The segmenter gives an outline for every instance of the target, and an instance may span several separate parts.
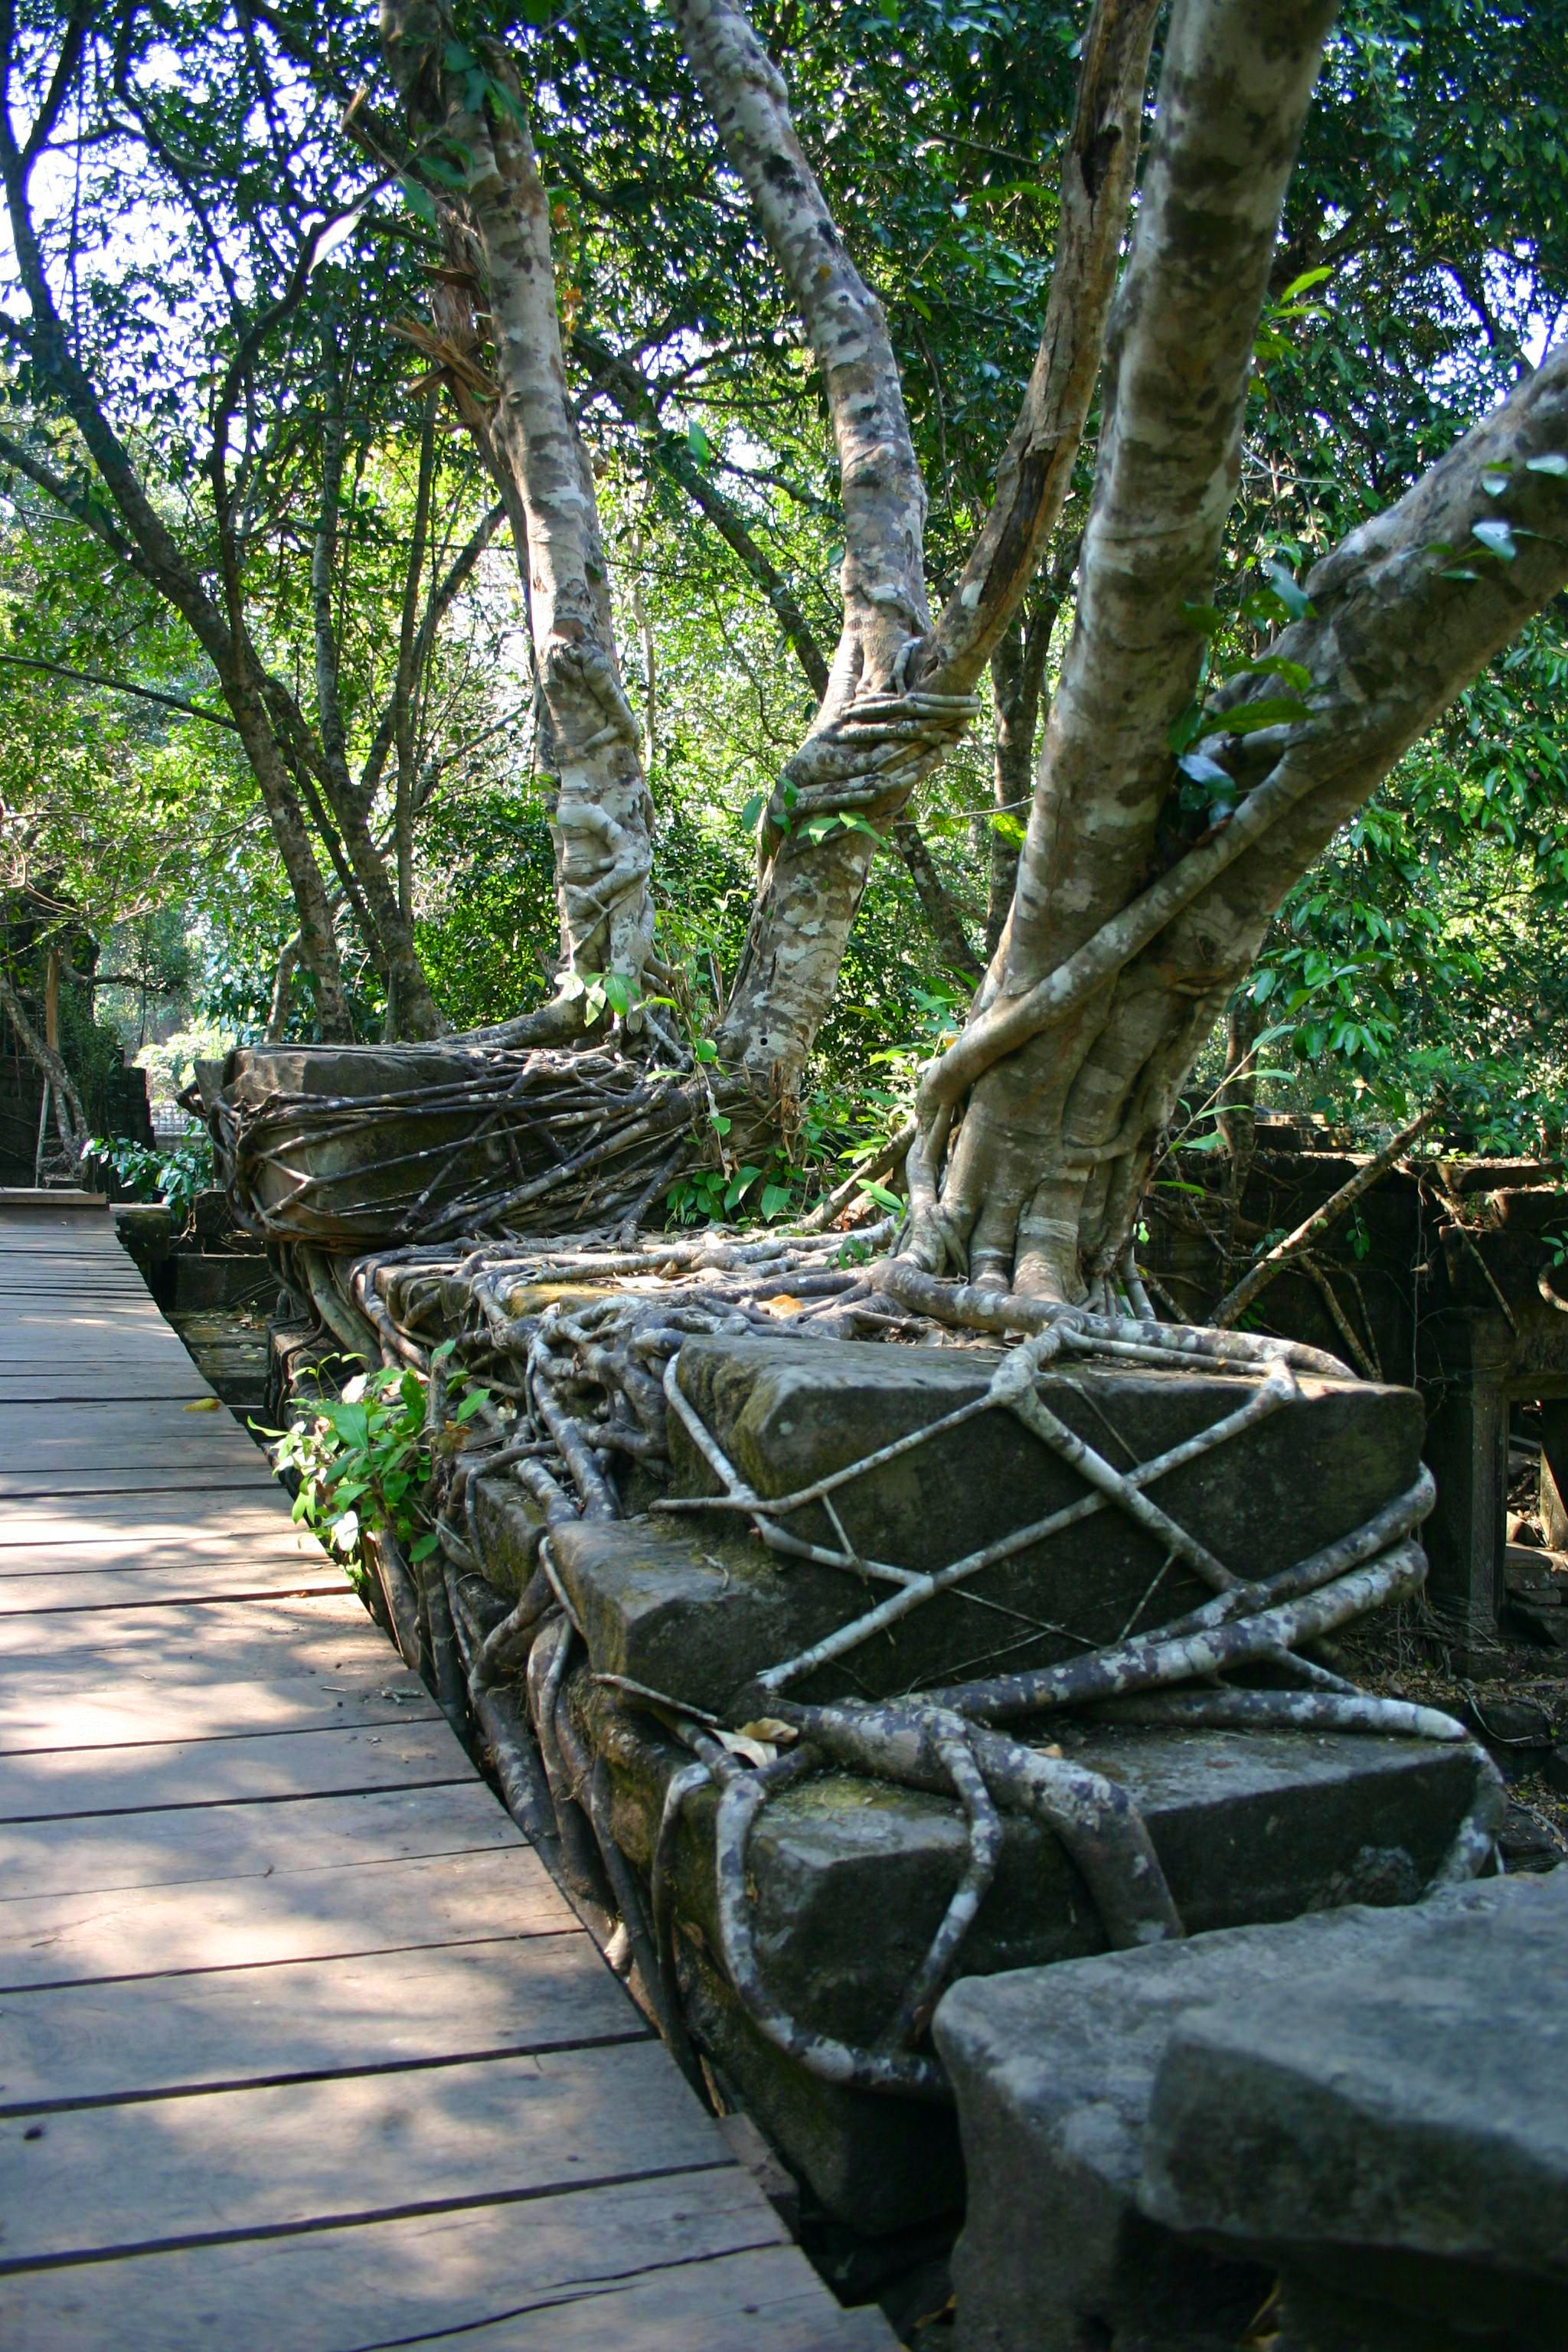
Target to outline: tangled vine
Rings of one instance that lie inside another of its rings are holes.
[[[310,1265],[310,1289],[337,1336],[426,1377],[430,1429],[444,1429],[452,1367],[483,1385],[486,1402],[436,1454],[436,1549],[416,1564],[384,1538],[378,1561],[399,1639],[421,1649],[444,1706],[480,1726],[510,1804],[579,1896],[604,1913],[613,1958],[640,1986],[679,2059],[700,2081],[676,1975],[670,1872],[676,1830],[694,1792],[714,1786],[719,1953],[736,1995],[763,2034],[822,2078],[864,2089],[944,2098],[942,2069],[921,2040],[996,1871],[1006,1813],[1052,1830],[1083,1877],[1112,1948],[1181,1935],[1184,1926],[1146,1825],[1124,1787],[1062,1753],[1051,1728],[1073,1711],[1106,1722],[1359,1733],[1468,1744],[1463,1727],[1430,1707],[1364,1694],[1303,1650],[1374,1608],[1417,1592],[1426,1568],[1415,1534],[1434,1498],[1429,1473],[1351,1532],[1265,1578],[1242,1578],[1156,1499],[1160,1482],[1297,1402],[1300,1377],[1353,1378],[1337,1358],[1282,1339],[1153,1320],[1130,1266],[1120,1302],[1107,1292],[1094,1310],[964,1286],[872,1252],[890,1237],[886,1224],[858,1235],[672,1236],[618,1248],[564,1242],[456,1250],[435,1242]],[[563,1702],[588,1646],[553,1549],[566,1522],[616,1518],[627,1473],[653,1480],[652,1513],[736,1517],[777,1556],[844,1571],[847,1613],[833,1632],[759,1674],[770,1714],[734,1726],[689,1701],[586,1668],[620,1707],[652,1719],[691,1759],[668,1779],[645,1892],[612,1832],[609,1775]],[[874,2047],[855,2046],[811,2029],[771,1993],[754,1946],[747,1860],[759,1817],[783,1790],[837,1769],[956,1799],[967,1828],[967,1859],[931,1946]],[[1206,1600],[1152,1631],[1133,1632],[1064,1661],[881,1700],[803,1701],[791,1688],[931,1599],[1094,1514],[1119,1511],[1209,1587]],[[785,1334],[1001,1349],[979,1397],[792,1493],[763,1496],[746,1482],[679,1383],[680,1352],[689,1339]],[[1083,1485],[1077,1499],[932,1571],[868,1558],[852,1545],[834,1497],[857,1480],[981,1413],[1010,1412]],[[1121,1471],[1053,1413],[1040,1393],[1041,1372],[1070,1360],[1208,1370],[1235,1378],[1238,1402],[1205,1430]],[[480,1476],[513,1480],[532,1504],[531,1570],[504,1612],[482,1573],[474,1488]],[[1474,1798],[1437,1878],[1462,1881],[1487,1864],[1500,1819],[1500,1782],[1473,1742]],[[710,1493],[669,1493],[672,1420],[712,1475]],[[807,1510],[825,1513],[836,1543],[801,1532]]]

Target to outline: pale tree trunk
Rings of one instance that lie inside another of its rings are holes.
[[[486,48],[486,67],[511,104],[468,110],[469,73],[447,66],[451,23],[434,0],[382,0],[381,23],[385,51],[412,129],[444,140],[466,178],[461,201],[488,293],[500,403],[483,425],[515,509],[520,557],[524,557],[536,678],[551,759],[559,780],[552,820],[566,971],[563,983],[567,1028],[580,1026],[584,986],[613,973],[636,990],[652,961],[651,812],[637,726],[619,676],[593,478],[568,396],[554,283],[548,199],[541,179],[515,70],[502,51]]]
[[[1201,1044],[1251,961],[1283,897],[1386,772],[1487,661],[1568,578],[1568,485],[1529,466],[1568,445],[1568,350],[1559,352],[1394,507],[1351,536],[1305,583],[1312,606],[1271,648],[1311,676],[1302,717],[1254,733],[1210,736],[1205,748],[1234,779],[1237,804],[1181,854],[1159,832],[1177,780],[1168,733],[1195,691],[1202,647],[1183,606],[1208,602],[1233,486],[1251,346],[1288,176],[1331,9],[1321,0],[1286,0],[1264,13],[1246,0],[1182,0],[1170,26],[1160,118],[1131,266],[1111,332],[1115,378],[1079,576],[1077,623],[1047,729],[1013,916],[965,1033],[922,1078],[910,1173],[912,1256],[927,1268],[1047,1298],[1096,1297],[1122,1260],[1157,1139]],[[1502,509],[1521,529],[1513,562],[1482,556],[1472,526]],[[1277,677],[1251,676],[1215,698],[1226,709],[1279,695]],[[1499,471],[1511,486],[1500,501],[1482,481]]]
[[[922,567],[925,499],[882,310],[854,268],[795,135],[784,84],[735,0],[676,0],[677,21],[695,75],[801,316],[822,373],[841,472],[843,628],[811,734],[786,768],[768,809],[758,905],[718,1036],[721,1085],[768,1124],[788,1112],[817,1027],[832,1000],[842,953],[877,847],[976,711],[973,690],[1059,516],[1095,383],[1135,165],[1156,0],[1098,0],[1088,29],[1076,115],[1064,153],[1057,268],[1031,382],[998,472],[996,498],[948,604],[932,625]],[[383,43],[416,141],[444,142],[444,167],[431,189],[448,218],[449,267],[431,297],[437,331],[414,333],[445,371],[462,413],[501,483],[526,569],[545,743],[562,775],[555,840],[565,945],[577,973],[642,971],[651,950],[647,805],[637,730],[616,669],[592,479],[565,392],[547,212],[511,64],[487,47],[486,70],[511,92],[509,105],[468,111],[471,78],[438,0],[382,0]],[[709,486],[687,484],[696,501],[754,571],[766,562]],[[499,401],[491,412],[472,318],[469,277],[488,293]],[[640,412],[642,394],[624,363],[590,353],[626,414]],[[485,1034],[563,1034],[549,1016],[560,1006]],[[816,686],[821,664],[803,627],[790,633]],[[448,166],[457,163],[467,179],[454,225]],[[776,581],[767,593],[789,629],[788,599]]]
[[[794,132],[783,82],[732,0],[678,0],[677,17],[693,69],[803,320],[822,372],[838,455],[846,543],[843,628],[818,719],[770,803],[759,902],[719,1041],[721,1058],[741,1072],[763,1104],[789,1104],[834,985],[877,844],[974,715],[973,688],[1027,585],[1063,504],[1099,368],[1105,320],[1134,169],[1154,0],[1100,0],[1088,31],[1077,113],[1062,163],[1059,245],[1046,321],[1026,397],[999,470],[995,501],[947,605],[933,626],[927,616],[922,541],[925,501],[882,312],[847,255]]]

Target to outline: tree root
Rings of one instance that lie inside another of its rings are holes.
[[[1152,1499],[1149,1488],[1293,1403],[1299,1376],[1353,1378],[1335,1358],[1277,1339],[1079,1307],[934,1277],[902,1259],[846,1265],[836,1237],[711,1233],[603,1248],[572,1241],[384,1251],[357,1266],[349,1290],[385,1353],[423,1362],[443,1339],[491,1399],[437,1470],[442,1550],[421,1578],[421,1614],[444,1706],[468,1706],[489,1746],[508,1801],[590,1915],[618,1924],[612,1944],[694,2082],[701,2077],[680,2005],[670,1869],[683,1806],[710,1780],[718,1787],[715,1859],[720,1956],[736,1996],[763,2036],[817,2075],[846,2086],[930,2099],[946,2095],[939,2062],[919,2044],[992,1885],[1009,1814],[1048,1827],[1085,1879],[1110,1946],[1181,1935],[1182,1926],[1142,1818],[1123,1788],[1044,1744],[1044,1728],[1060,1715],[1466,1742],[1463,1727],[1429,1709],[1369,1697],[1299,1655],[1302,1645],[1422,1585],[1426,1560],[1413,1537],[1434,1498],[1428,1475],[1352,1533],[1265,1579],[1244,1579]],[[714,1475],[717,1494],[655,1498],[655,1512],[741,1514],[771,1549],[887,1589],[821,1641],[763,1671],[783,1749],[758,1768],[730,1748],[718,1719],[609,1675],[616,1705],[649,1714],[695,1756],[668,1782],[646,1896],[614,1838],[605,1762],[573,1725],[566,1681],[583,1638],[553,1556],[551,1531],[568,1518],[616,1516],[627,1465],[663,1475],[672,1413]],[[756,1822],[774,1795],[826,1769],[846,1770],[956,1800],[967,1826],[966,1858],[931,1946],[872,2048],[854,2047],[790,2015],[766,1986],[752,1935],[748,1856]],[[880,1702],[801,1703],[785,1691],[945,1590],[1093,1515],[1115,1510],[1210,1585],[1210,1599],[1162,1627],[1135,1633],[1159,1579],[1119,1639],[1059,1663]],[[842,1331],[866,1314],[925,1340],[957,1346],[1011,1340],[979,1398],[793,1493],[764,1498],[742,1479],[679,1385],[679,1352],[690,1336]],[[834,1499],[849,1486],[985,1412],[1009,1412],[1084,1483],[1080,1498],[931,1573],[856,1555]],[[1205,1431],[1150,1460],[1119,1470],[1047,1409],[1037,1374],[1058,1359],[1189,1367],[1236,1380],[1237,1403]],[[514,1480],[540,1515],[521,1597],[485,1631],[468,1619],[459,1584],[479,1557],[473,1485],[487,1475]],[[1499,1802],[1495,1772],[1476,1749],[1477,1799],[1443,1871],[1458,1879],[1485,1865]],[[795,1531],[806,1508],[826,1512],[837,1541],[812,1541]],[[430,1370],[433,1427],[446,1410],[440,1359]]]

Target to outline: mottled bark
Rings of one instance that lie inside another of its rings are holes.
[[[821,372],[838,453],[845,530],[844,623],[818,719],[770,803],[758,904],[719,1041],[764,1101],[790,1098],[827,1004],[877,844],[973,716],[973,691],[1061,511],[1100,364],[1105,321],[1132,182],[1155,0],[1100,0],[1089,22],[1077,115],[1063,155],[1059,245],[1040,350],[1022,411],[998,475],[997,497],[953,594],[933,628],[926,601],[922,545],[925,500],[882,311],[847,252],[793,130],[784,83],[733,0],[677,0],[677,18],[695,74],[804,322]]]
[[[639,731],[619,677],[593,479],[568,394],[555,291],[549,211],[515,71],[503,51],[486,50],[486,69],[510,100],[470,109],[471,75],[447,67],[451,22],[434,0],[384,0],[380,19],[387,58],[414,131],[439,140],[463,174],[461,206],[474,238],[488,295],[499,402],[486,426],[522,529],[536,680],[558,782],[552,818],[569,1000],[579,1003],[584,983],[613,972],[637,984],[653,951],[653,905],[649,887],[651,806],[644,773]]]
[[[1275,650],[1312,677],[1301,718],[1246,736],[1211,735],[1205,747],[1235,778],[1239,804],[1188,848],[1173,852],[1159,829],[1176,779],[1168,730],[1194,688],[1201,646],[1180,607],[1207,599],[1235,473],[1237,425],[1279,205],[1329,11],[1319,0],[1258,12],[1242,0],[1184,0],[1172,22],[1161,113],[1133,257],[1112,336],[1118,371],[1080,574],[1078,622],[1047,728],[1014,915],[966,1033],[921,1081],[919,1137],[910,1164],[918,1258],[1047,1297],[1091,1296],[1125,1248],[1156,1139],[1203,1039],[1250,962],[1283,896],[1394,761],[1568,576],[1568,485],[1529,462],[1568,446],[1568,350],[1560,351],[1396,505],[1352,535],[1308,578],[1312,610],[1280,634]],[[1511,562],[1482,554],[1472,527],[1502,509],[1521,530]],[[1218,698],[1226,708],[1279,692],[1277,679],[1247,677]],[[1511,486],[1500,500],[1484,484],[1500,470]]]

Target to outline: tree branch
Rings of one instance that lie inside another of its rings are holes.
[[[738,0],[674,0],[678,27],[709,109],[802,318],[822,373],[839,461],[846,550],[842,572],[846,634],[836,660],[834,698],[902,686],[907,646],[930,625],[922,562],[925,494],[905,412],[899,373],[881,307],[853,265],[795,135],[783,79],[763,49]]]
[[[121,678],[78,669],[40,658],[0,654],[0,665],[57,677],[76,683],[126,694],[200,719],[226,731],[237,732],[234,719],[226,714],[211,710],[181,697]]]
[[[998,467],[994,503],[937,623],[923,661],[928,681],[949,692],[971,688],[1034,578],[1042,550],[1061,516],[1099,373],[1117,264],[1135,178],[1151,44],[1161,0],[1098,0],[1087,34],[1073,122],[1062,158],[1057,247],[1045,323],[1020,413]]]
[[[1401,1129],[1303,1223],[1258,1259],[1218,1304],[1208,1319],[1212,1326],[1222,1328],[1233,1325],[1293,1258],[1328,1236],[1363,1195],[1405,1157],[1411,1146],[1439,1115],[1440,1106],[1434,1105]]]

